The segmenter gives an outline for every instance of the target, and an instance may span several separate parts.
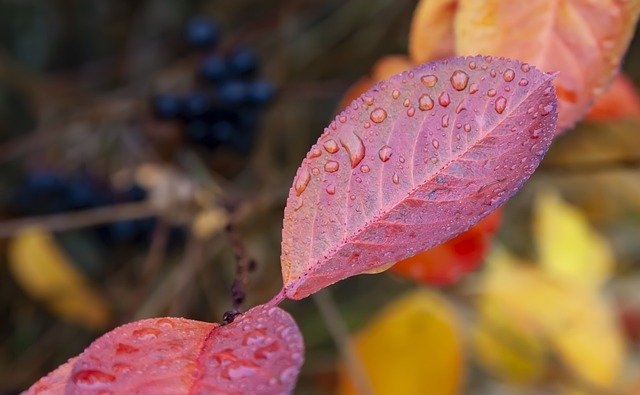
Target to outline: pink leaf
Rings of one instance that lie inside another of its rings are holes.
[[[292,391],[303,359],[303,346],[301,334],[292,318],[280,308],[261,305],[236,318],[234,322],[225,326],[179,318],[164,318],[143,320],[118,327],[95,341],[78,357],[71,360],[32,386],[26,394],[38,394],[141,393],[166,394],[190,393],[195,394],[215,393],[220,394],[284,394]]]
[[[382,82],[356,100],[332,122],[309,152],[298,171],[285,208],[281,263],[286,297],[300,299],[346,277],[382,268],[443,242],[470,227],[510,198],[534,171],[551,143],[557,121],[557,100],[552,83],[554,76],[513,60],[475,56],[428,63]]]

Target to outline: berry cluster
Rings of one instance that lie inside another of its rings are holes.
[[[205,18],[195,18],[187,22],[185,36],[188,45],[202,52],[197,71],[198,89],[185,96],[167,93],[154,96],[152,106],[156,117],[163,120],[180,120],[184,125],[184,133],[186,140],[209,149],[228,148],[240,153],[248,153],[252,146],[261,111],[274,95],[274,87],[268,82],[257,78],[258,60],[254,52],[246,48],[237,48],[223,55],[215,51],[219,36],[219,29],[215,23]]]
[[[8,209],[11,214],[21,216],[54,214],[78,210],[102,207],[119,203],[143,201],[146,197],[146,191],[137,185],[132,186],[125,190],[119,191],[114,190],[104,181],[85,172],[81,172],[71,177],[66,177],[57,172],[45,170],[41,170],[28,173],[21,186],[14,190],[9,198]],[[141,242],[147,239],[155,223],[155,219],[138,219],[134,220],[123,220],[95,228],[102,240],[109,243],[126,243]]]

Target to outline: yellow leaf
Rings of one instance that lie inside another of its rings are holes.
[[[463,374],[463,357],[461,336],[458,322],[452,307],[443,299],[435,293],[421,290],[405,296],[389,305],[353,339],[354,345],[373,388],[377,395],[391,394],[395,395],[414,394],[446,395],[458,393],[461,387]],[[340,394],[353,394],[357,393],[346,372],[342,369],[340,379]]]
[[[556,193],[544,192],[539,195],[536,201],[535,224],[534,233],[541,266],[549,275],[558,280],[579,286],[595,288],[600,285],[608,278],[614,263],[612,251],[607,241],[593,230],[582,213],[565,202]]]
[[[454,23],[456,50],[457,55],[472,55],[481,54],[508,57],[528,62],[546,71],[560,71],[555,81],[559,102],[558,132],[571,127],[586,114],[593,102],[607,87],[617,72],[622,57],[631,39],[640,9],[640,0],[460,0]],[[526,73],[517,69],[513,84],[526,77]]]
[[[482,279],[478,310],[478,319],[472,335],[475,354],[480,364],[497,376],[514,383],[529,383],[540,379],[545,371],[549,353],[542,329],[535,321],[535,317],[519,306],[532,297],[525,290],[540,287],[541,280],[535,271],[528,268],[522,263],[502,249],[497,249],[488,257]],[[541,296],[543,305],[549,299],[544,291]]]
[[[521,353],[520,357],[531,356],[530,366],[526,366],[522,360],[515,360],[510,353],[514,350],[509,344],[509,339],[520,339],[522,344],[535,344],[534,339],[540,344],[528,348],[524,347],[524,351],[548,350],[560,358],[568,370],[580,380],[602,388],[613,388],[624,362],[625,352],[623,337],[607,300],[594,289],[569,286],[564,282],[556,280],[538,267],[520,262],[504,251],[498,250],[488,258],[487,269],[482,280],[479,314],[479,326],[476,330],[476,349],[486,354],[488,347],[493,346],[489,356],[479,354],[479,360],[491,370],[513,381],[539,377],[541,365],[544,361],[537,352]],[[492,328],[499,329],[489,341],[482,335]],[[517,376],[524,371],[535,374]]]
[[[51,235],[46,231],[36,226],[25,230],[9,241],[8,249],[8,261],[10,269],[18,284],[32,297],[43,303],[54,313],[69,321],[96,329],[104,327],[109,321],[109,309],[106,301],[92,289],[90,284],[76,269],[70,262],[69,257],[60,249]]]
[[[215,234],[223,229],[228,223],[228,214],[226,210],[218,207],[206,209],[198,213],[194,219],[192,226],[192,231],[195,236],[201,239],[206,239],[211,237]]]
[[[421,63],[455,55],[454,35],[454,18],[457,7],[458,0],[421,0],[418,4],[414,12],[409,33],[409,53],[414,62]]]

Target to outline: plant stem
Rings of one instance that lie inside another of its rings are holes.
[[[312,297],[322,316],[331,336],[336,344],[341,357],[352,380],[359,394],[364,395],[372,395],[374,392],[365,370],[354,349],[349,339],[349,333],[345,323],[329,291],[325,289],[312,295]]]

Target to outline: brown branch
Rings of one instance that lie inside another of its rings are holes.
[[[27,217],[0,222],[0,238],[7,238],[13,236],[28,227],[37,226],[56,232],[109,223],[121,220],[138,219],[152,217],[160,214],[158,210],[150,205],[146,202],[137,202],[109,206],[73,212],[41,216]]]

